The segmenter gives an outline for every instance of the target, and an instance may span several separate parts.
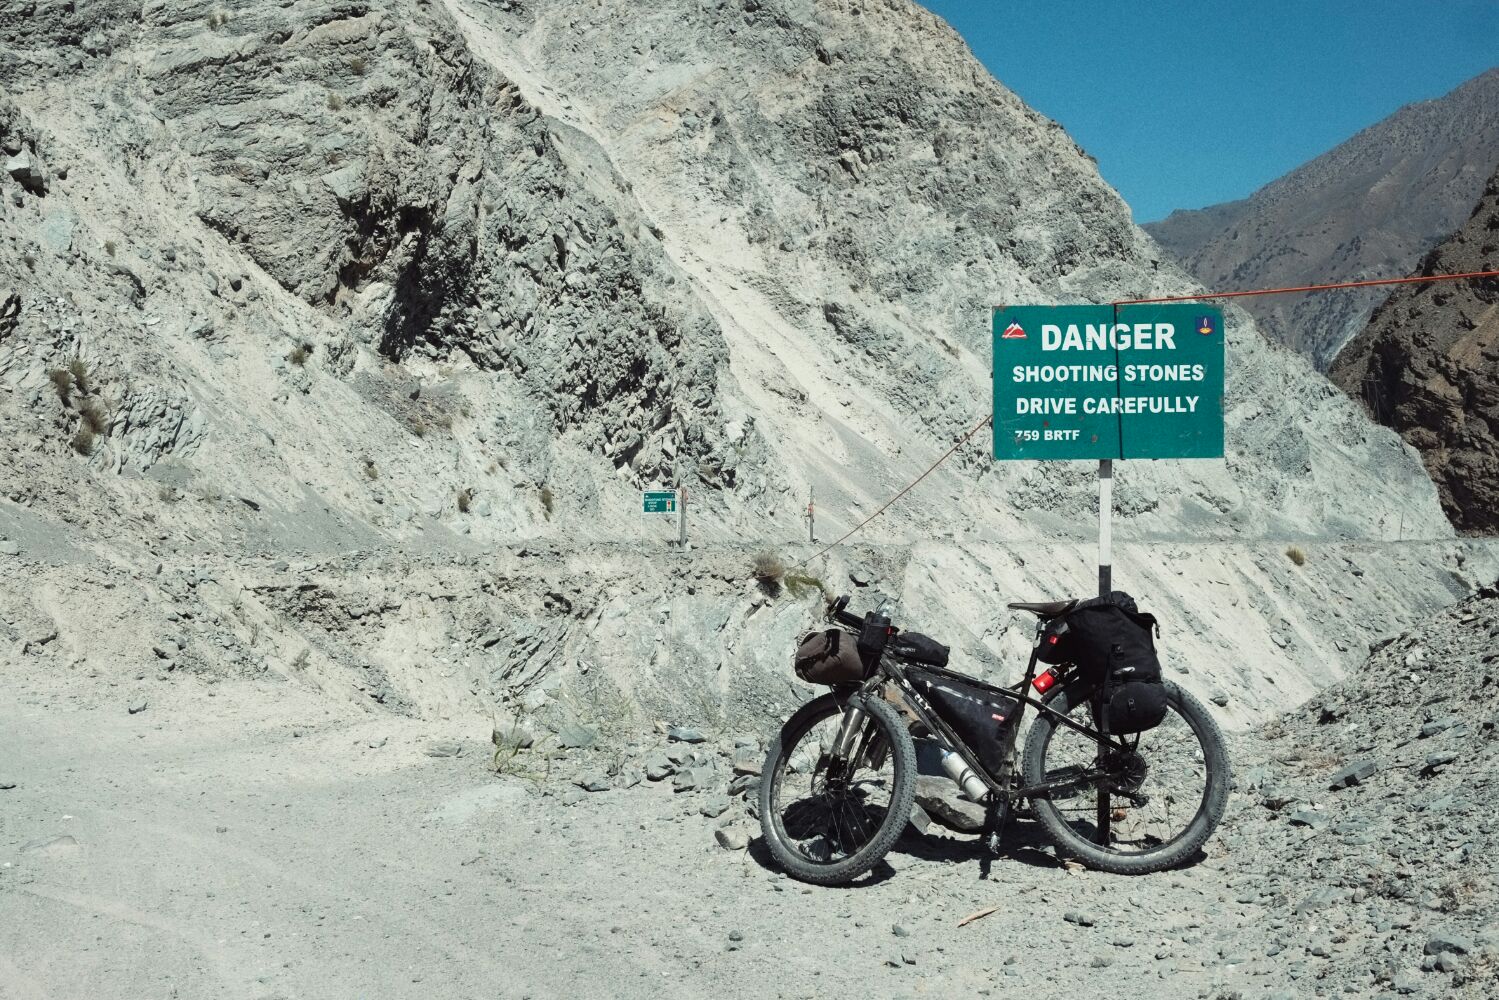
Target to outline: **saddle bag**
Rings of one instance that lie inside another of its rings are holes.
[[[931,705],[934,710],[975,753],[981,764],[992,774],[997,775],[1002,771],[1004,746],[1009,720],[1019,705],[1015,700],[995,690],[916,667],[907,668],[907,677],[915,688]]]

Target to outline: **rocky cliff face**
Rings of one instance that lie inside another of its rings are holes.
[[[1476,279],[1458,282],[1400,287],[1377,309],[1367,328],[1344,348],[1333,365],[1329,375],[1378,420],[1395,429],[1421,453],[1454,524],[1466,531],[1492,534],[1499,530],[1499,279]],[[1499,175],[1495,173],[1467,222],[1423,259],[1416,275],[1499,270]]]
[[[1410,105],[1243,200],[1182,212],[1144,227],[1192,276],[1215,289],[1278,287],[1397,276],[1407,272],[1422,255],[1463,222],[1499,157],[1499,67],[1486,72],[1439,99]],[[1384,295],[1378,288],[1309,295],[1286,295],[1247,300],[1246,307],[1269,337],[1306,355],[1324,371],[1342,346],[1361,329]]]
[[[989,78],[947,26],[906,0],[619,3],[354,0],[234,6],[176,0],[155,6],[38,4],[1,10],[0,410],[6,630],[24,656],[272,674],[418,713],[540,692],[558,704],[635,705],[641,655],[679,700],[690,670],[704,706],[760,705],[808,608],[764,595],[741,569],[758,549],[796,551],[808,489],[816,487],[821,537],[841,533],[924,469],[989,409],[989,307],[995,302],[1093,300],[1190,290],[1067,136]],[[1234,590],[1234,613],[1201,616],[1193,650],[1222,665],[1190,683],[1231,692],[1242,721],[1309,692],[1326,663],[1353,663],[1361,639],[1340,605],[1368,585],[1388,624],[1465,592],[1482,551],[1450,543],[1451,529],[1414,454],[1295,356],[1266,345],[1242,312],[1230,324],[1228,461],[1130,464],[1119,473],[1120,538],[1140,543],[1120,583],[1186,604],[1213,584]],[[1023,625],[997,620],[1001,597],[1035,585],[1066,592],[1087,587],[1094,484],[1087,465],[996,466],[978,441],[860,537],[888,550],[880,587],[929,615],[921,624],[987,663],[1022,641]],[[675,480],[691,489],[695,557],[662,556],[666,526],[640,519],[638,488]],[[1281,555],[1288,535],[1329,546],[1299,579]],[[1396,537],[1397,525],[1434,548],[1366,556],[1350,547]],[[862,569],[835,557],[804,568],[840,590]],[[1205,563],[1151,548],[1219,540]],[[672,642],[696,656],[656,656]]]

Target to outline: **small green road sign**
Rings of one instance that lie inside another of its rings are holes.
[[[675,513],[678,509],[678,492],[674,490],[647,490],[642,492],[643,513]]]
[[[1221,309],[1192,303],[1129,305],[1016,306],[993,310],[994,456],[998,459],[1050,460],[1148,458],[1214,458],[1223,457],[1224,329]]]

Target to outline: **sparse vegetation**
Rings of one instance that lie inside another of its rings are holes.
[[[108,422],[107,412],[102,401],[96,397],[92,397],[83,401],[78,408],[82,425],[95,435],[101,435],[105,432]]]
[[[72,377],[74,384],[79,392],[86,395],[93,391],[90,379],[90,372],[85,362],[80,358],[76,357],[69,362],[68,370]]]
[[[313,352],[313,347],[305,343],[299,343],[287,354],[286,359],[295,366],[303,367]]]
[[[363,76],[367,70],[367,60],[362,56],[355,56],[349,60],[349,68],[356,76]]]
[[[1300,547],[1293,545],[1286,549],[1285,555],[1297,566],[1303,566],[1306,561],[1306,554]]]
[[[469,513],[471,509],[474,495],[471,489],[466,487],[459,490],[457,494],[457,507],[459,512],[463,514]]]
[[[779,594],[786,571],[784,564],[780,557],[770,552],[762,552],[754,557],[751,566],[752,575],[756,578],[762,590],[771,596],[775,596]]]
[[[207,23],[210,28],[218,28],[227,23],[228,17],[224,12],[216,10],[210,13],[207,18]]]
[[[157,492],[158,499],[165,503],[175,503],[179,498],[176,488],[168,484],[163,483],[158,485]]]
[[[78,454],[86,456],[92,455],[96,441],[96,434],[85,424],[81,424],[71,441],[71,446]]]
[[[539,494],[540,500],[544,510],[546,518],[550,520],[552,516],[554,508],[554,495],[550,487],[545,485],[540,488]]]
[[[103,244],[103,248],[108,256],[114,257],[116,252],[117,246],[114,240],[105,240]]]
[[[327,107],[331,110],[336,111],[342,109],[344,105],[344,101],[341,95],[330,92],[327,97]]]
[[[440,413],[433,417],[432,424],[442,430],[451,431],[453,424],[453,419],[450,413]]]
[[[428,432],[428,427],[426,423],[418,417],[412,420],[410,427],[413,434],[419,438],[424,438]]]
[[[49,371],[48,376],[61,402],[65,405],[69,404],[73,383],[73,376],[67,369],[57,368]]]
[[[36,257],[34,253],[28,252],[23,254],[22,259],[28,269],[34,271],[36,261]]]
[[[781,581],[790,595],[794,598],[800,600],[815,593],[820,596],[827,597],[830,592],[824,581],[817,577],[792,570],[787,573]]]
[[[374,460],[368,457],[364,457],[362,461],[363,463],[363,470],[366,478],[373,481],[379,479],[379,470]]]

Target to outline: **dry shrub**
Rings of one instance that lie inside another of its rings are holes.
[[[777,555],[769,552],[762,552],[754,557],[751,567],[753,576],[763,584],[780,584],[786,572],[783,562]]]
[[[299,367],[303,366],[310,357],[313,352],[313,347],[305,343],[299,343],[290,351],[286,357],[288,361],[294,365]]]
[[[470,512],[472,505],[474,495],[472,490],[468,488],[461,488],[457,494],[457,506],[460,513],[466,514]]]
[[[80,426],[71,441],[72,448],[80,455],[88,456],[92,454],[94,450],[96,439],[95,433],[85,424]]]
[[[1303,566],[1306,561],[1306,554],[1300,547],[1293,545],[1286,549],[1285,555],[1297,566]]]
[[[547,520],[551,520],[554,508],[554,495],[549,486],[542,486],[539,495]]]

